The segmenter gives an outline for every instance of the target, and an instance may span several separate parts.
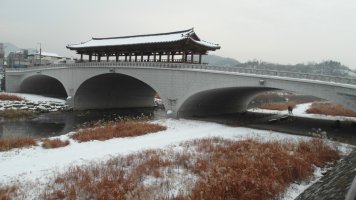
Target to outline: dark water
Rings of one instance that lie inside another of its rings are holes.
[[[86,122],[90,122],[104,119],[111,120],[120,116],[125,117],[151,116],[151,119],[162,119],[166,117],[164,109],[122,109],[118,110],[95,110],[68,112],[48,113],[37,115],[32,117],[19,120],[4,120],[0,121],[0,138],[4,138],[20,136],[24,136],[45,137],[62,135],[74,130],[80,125]],[[191,118],[197,120],[208,121],[235,126],[248,127],[257,129],[270,130],[286,133],[300,135],[307,135],[314,130],[320,129],[327,132],[328,138],[340,142],[356,145],[356,121],[341,121],[339,126],[335,126],[335,121],[331,120],[326,120],[294,117],[287,120],[279,120],[274,123],[270,123],[269,120],[281,117],[277,115],[256,113],[247,112],[247,113],[228,114],[215,116],[197,117]]]
[[[322,132],[322,131],[326,132],[328,139],[340,142],[349,144],[356,145],[356,121],[347,120],[343,121],[329,120],[308,118],[289,116],[249,112],[239,113],[222,115],[201,117],[197,117],[193,118],[198,120],[215,122],[229,125],[238,127],[238,126],[264,130],[268,130],[291,134],[296,135],[300,135],[311,136],[311,133]],[[272,118],[276,120],[271,122]]]
[[[109,121],[118,117],[138,117],[143,115],[151,117],[153,119],[161,119],[165,118],[165,109],[153,109],[149,108],[147,109],[128,109],[106,110],[93,110],[83,111],[65,112],[47,113],[36,115],[31,117],[18,120],[4,120],[0,121],[0,138],[4,138],[20,136],[28,136],[41,137],[56,136],[60,135],[65,134],[76,129],[80,125],[86,122],[90,122],[104,119]]]

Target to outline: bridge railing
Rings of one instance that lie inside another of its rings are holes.
[[[270,76],[285,77],[301,79],[316,80],[328,82],[332,82],[339,83],[356,85],[356,78],[341,77],[325,75],[303,73],[284,71],[270,70],[249,68],[231,67],[214,66],[210,66],[206,64],[178,63],[155,62],[87,62],[83,63],[63,64],[48,65],[25,68],[8,68],[5,70],[9,72],[16,71],[29,71],[46,69],[68,67],[95,67],[99,66],[106,67],[114,67],[137,68],[156,68],[179,69],[206,70],[212,71],[233,72],[237,73],[250,74]]]

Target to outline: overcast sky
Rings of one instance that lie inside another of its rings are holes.
[[[356,1],[350,0],[208,0],[104,0],[0,0],[0,42],[10,42],[21,48],[39,48],[38,42],[41,42],[43,51],[56,53],[66,56],[75,56],[74,52],[69,51],[65,46],[74,43],[78,43],[89,40],[93,37],[108,37],[155,33],[168,32],[188,29],[193,27],[199,37],[207,41],[220,44],[223,48],[211,54],[234,58],[242,62],[254,59],[277,63],[291,64],[314,61],[318,62],[331,59],[338,61],[356,70]]]

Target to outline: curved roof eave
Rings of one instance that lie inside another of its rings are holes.
[[[202,46],[203,46],[212,50],[216,50],[221,48],[222,47],[217,44],[207,42],[202,40],[199,41],[191,39],[189,40],[196,44]]]

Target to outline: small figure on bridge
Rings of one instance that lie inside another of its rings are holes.
[[[293,106],[289,105],[288,108],[288,113],[289,115],[293,115]]]

